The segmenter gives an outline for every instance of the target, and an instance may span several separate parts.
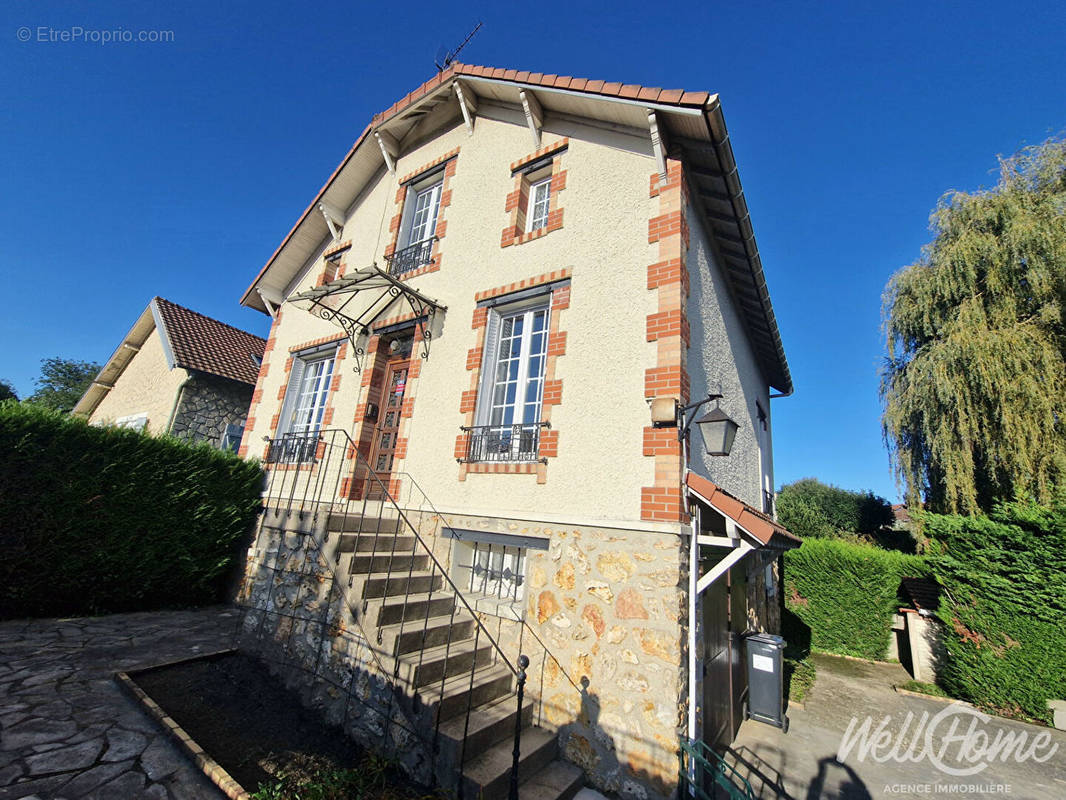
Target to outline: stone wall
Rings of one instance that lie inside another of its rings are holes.
[[[482,619],[513,662],[522,652],[531,659],[525,693],[534,701],[534,724],[559,733],[562,755],[585,770],[587,781],[601,790],[640,800],[667,798],[676,786],[678,770],[678,736],[685,723],[687,687],[685,629],[681,623],[685,601],[684,543],[679,535],[586,526],[562,526],[449,514],[447,523],[456,528],[547,538],[548,550],[527,550],[526,588],[521,622],[483,614]]]
[[[218,447],[227,424],[243,424],[247,416],[254,386],[204,373],[192,373],[193,377],[184,388],[171,430],[172,435],[193,441],[206,441]]]
[[[374,644],[364,635],[355,612],[357,606],[348,596],[347,581],[336,578],[334,571],[336,537],[331,541],[323,535],[325,519],[267,511],[258,535],[248,553],[245,574],[236,604],[244,611],[238,647],[260,658],[292,689],[298,692],[304,705],[320,712],[328,722],[340,726],[349,736],[368,749],[396,760],[412,779],[424,784],[431,783],[432,745],[416,732],[421,730],[418,718],[393,691]]]

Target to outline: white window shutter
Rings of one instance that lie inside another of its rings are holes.
[[[489,308],[487,318],[487,324],[482,357],[480,378],[475,413],[475,425],[489,425],[489,415],[492,403],[490,395],[494,382],[494,374],[499,342],[501,316],[495,309]]]

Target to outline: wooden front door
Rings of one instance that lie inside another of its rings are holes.
[[[408,376],[408,362],[406,358],[388,363],[379,406],[379,416],[374,435],[371,452],[370,465],[382,485],[388,488],[395,456],[400,417]],[[372,496],[379,493],[381,488],[372,480],[368,489]]]

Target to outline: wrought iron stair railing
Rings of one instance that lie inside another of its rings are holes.
[[[719,754],[701,740],[692,740],[682,737],[680,744],[681,756],[680,782],[681,786],[680,797],[692,800],[715,800],[723,795],[733,800],[757,800],[748,780]]]
[[[350,436],[344,430],[324,430],[309,434],[290,434],[269,441],[265,460],[268,474],[261,528],[271,513],[275,518],[306,517],[310,530],[325,529],[320,547],[337,535],[335,563],[324,563],[333,583],[341,586],[339,597],[358,626],[378,671],[389,680],[409,729],[429,755],[436,777],[453,765],[459,799],[463,796],[463,769],[467,762],[466,741],[472,714],[480,703],[475,701],[478,675],[495,668],[511,674],[516,700],[515,747],[511,773],[511,797],[516,800],[525,668],[529,661],[523,656],[513,665],[439,559],[420,528],[428,516],[433,525],[443,524],[443,517],[409,475],[403,475],[406,499],[398,503],[394,487],[387,486],[369,465]],[[444,754],[440,735],[448,697],[465,683],[465,691],[459,691],[464,728],[458,754]],[[380,588],[382,607],[392,598],[399,599],[399,622],[386,626],[368,619],[367,613]],[[420,684],[428,642],[443,648],[439,678]],[[339,574],[340,548],[348,536],[353,548],[347,581]],[[404,659],[400,642],[417,642],[417,655]],[[460,645],[471,640],[470,634],[456,633],[464,628],[472,630],[472,649],[459,653]],[[384,627],[392,627],[389,638],[393,652],[384,649]],[[430,622],[447,618],[443,635]],[[491,655],[488,664],[478,658],[486,644]],[[361,536],[369,536],[370,549],[359,549]],[[357,586],[356,563],[367,569]],[[451,608],[438,618],[433,610],[442,604]],[[451,667],[463,663],[467,652],[471,653],[469,666]],[[408,615],[409,608],[421,609],[417,614]]]

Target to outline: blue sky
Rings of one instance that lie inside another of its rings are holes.
[[[1066,130],[1066,8],[1059,2],[877,3],[580,3],[534,8],[500,3],[294,4],[189,2],[177,5],[76,0],[7,0],[0,9],[0,275],[6,301],[0,320],[0,376],[28,395],[45,356],[104,361],[150,298],[157,294],[254,332],[265,333],[267,318],[239,306],[237,299],[370,118],[433,74],[437,48],[458,43],[479,18],[485,26],[461,56],[471,63],[677,88],[709,90],[720,94],[796,387],[795,396],[773,401],[777,483],[808,476],[896,497],[881,437],[877,388],[882,352],[879,297],[891,273],[916,259],[929,234],[928,215],[942,192],[994,183],[995,157]],[[173,31],[170,43],[43,41],[78,27],[86,31]]]

